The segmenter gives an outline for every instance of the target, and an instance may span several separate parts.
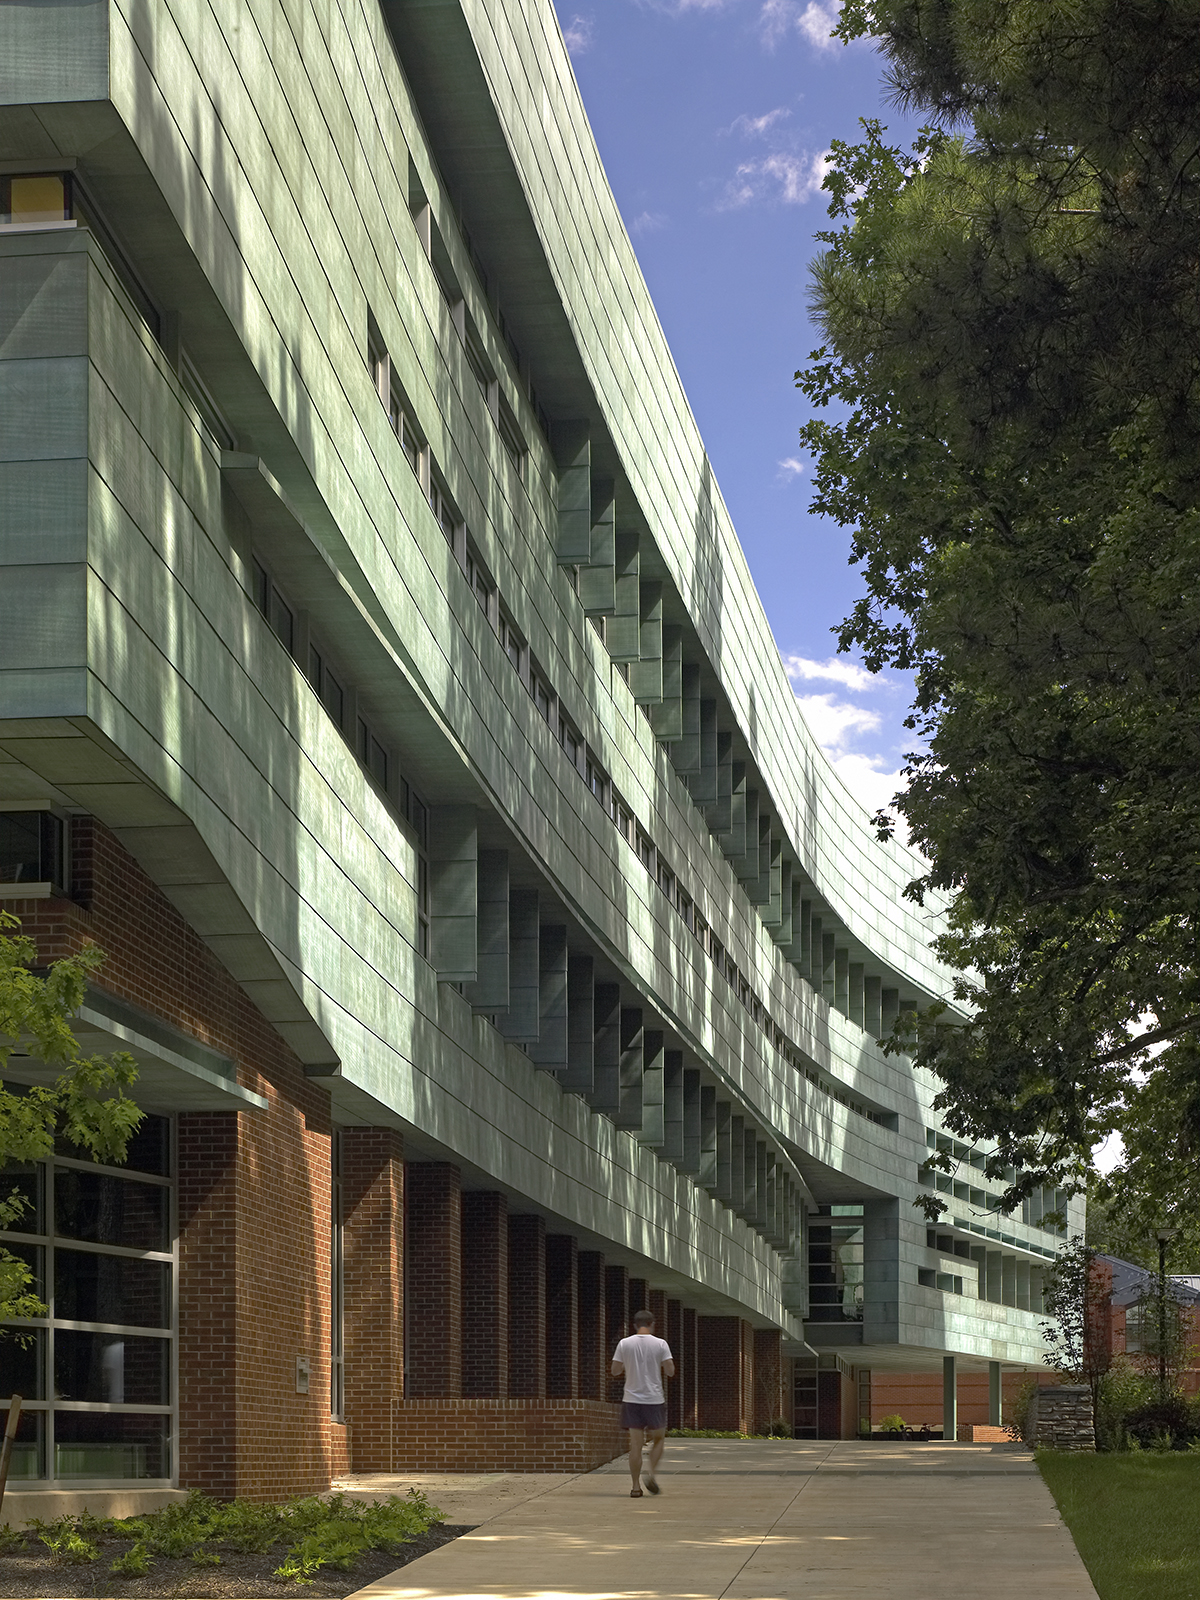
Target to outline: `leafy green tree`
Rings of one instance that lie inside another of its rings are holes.
[[[34,940],[13,932],[20,923],[11,913],[0,912],[0,1166],[35,1162],[51,1154],[57,1135],[99,1160],[118,1163],[125,1159],[128,1141],[144,1115],[124,1092],[138,1077],[134,1058],[121,1052],[108,1057],[81,1057],[69,1022],[84,1000],[87,976],[103,963],[103,952],[94,946],[52,964],[44,978],[31,970],[38,958]],[[30,1290],[32,1277],[24,1261],[0,1247],[0,1321],[45,1314],[45,1308]],[[61,1070],[51,1084],[8,1088],[2,1081],[13,1050]],[[0,1200],[0,1228],[17,1228],[30,1202],[18,1185]]]
[[[1096,1250],[1077,1235],[1064,1246],[1046,1275],[1044,1303],[1050,1319],[1041,1325],[1049,1364],[1070,1381],[1091,1387],[1094,1410],[1098,1403],[1101,1381],[1112,1362],[1107,1329],[1111,1289],[1106,1275],[1096,1269]]]
[[[883,126],[865,122],[862,143],[835,145],[827,186],[836,223],[814,268],[813,305],[826,342],[796,379],[816,408],[834,408],[802,430],[816,462],[814,507],[850,529],[865,589],[839,635],[875,672],[891,666],[916,674],[907,788],[895,803],[930,868],[908,891],[948,906],[948,929],[936,944],[957,975],[953,993],[918,1021],[914,1054],[943,1080],[938,1108],[961,1138],[997,1140],[993,1176],[1015,1168],[1006,1206],[1043,1184],[1083,1187],[1090,1149],[1113,1126],[1139,1131],[1141,1175],[1169,1187],[1182,1162],[1200,1171],[1200,973],[1196,961],[1200,861],[1200,0],[848,0],[839,32],[879,38],[898,100],[930,118],[910,151],[888,144]],[[902,1020],[893,1045],[907,1047],[912,1017]]]

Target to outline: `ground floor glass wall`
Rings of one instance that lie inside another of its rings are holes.
[[[27,1263],[47,1315],[7,1325],[0,1335],[0,1397],[22,1394],[24,1405],[9,1481],[54,1479],[80,1483],[171,1482],[175,1392],[175,1226],[169,1119],[148,1116],[131,1144],[126,1165],[118,1169],[79,1159],[76,1147],[64,1143],[50,1161],[6,1168],[0,1176],[3,1192],[20,1191],[27,1205],[16,1226],[0,1235],[4,1248]]]

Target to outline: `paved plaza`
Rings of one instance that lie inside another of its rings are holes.
[[[475,1531],[359,1592],[354,1600],[556,1600],[866,1600],[1095,1600],[1095,1590],[1029,1453],[1016,1446],[670,1440],[660,1496],[632,1500],[623,1459],[586,1475],[498,1474],[353,1480],[355,1493],[401,1492],[416,1483],[447,1512],[449,1522],[476,1523]]]

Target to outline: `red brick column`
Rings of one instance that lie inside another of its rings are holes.
[[[754,1431],[766,1432],[775,1420],[785,1415],[782,1392],[782,1355],[781,1351],[782,1333],[776,1329],[756,1329],[754,1335],[754,1374],[755,1390]]]
[[[238,1113],[181,1113],[178,1119],[179,1308],[179,1470],[181,1483],[218,1498],[231,1498],[238,1493],[237,1449],[238,1437],[237,1169]]]
[[[605,1329],[605,1271],[603,1255],[598,1252],[580,1252],[577,1261],[578,1285],[578,1332],[579,1398],[601,1400],[607,1397],[607,1375],[611,1354],[606,1348]]]
[[[756,1398],[755,1373],[755,1343],[753,1326],[743,1319],[741,1327],[742,1367],[742,1430],[751,1433],[755,1432]]]
[[[682,1421],[684,1394],[687,1377],[687,1367],[684,1356],[682,1333],[682,1303],[678,1300],[668,1298],[667,1305],[666,1327],[660,1331],[670,1345],[675,1363],[675,1378],[667,1385],[668,1424],[669,1428],[677,1428],[684,1425]]]
[[[607,1376],[607,1396],[610,1401],[620,1401],[623,1391],[623,1379],[612,1379],[611,1374],[611,1362],[616,1345],[630,1331],[629,1276],[627,1268],[620,1266],[608,1266],[605,1270],[605,1372]]]
[[[649,1289],[647,1299],[647,1308],[655,1319],[655,1333],[664,1340],[667,1336],[667,1296],[665,1291]]]
[[[698,1321],[699,1369],[698,1398],[698,1427],[730,1431],[746,1431],[744,1336],[745,1325],[740,1318],[700,1316]]]
[[[404,1370],[403,1273],[404,1180],[402,1135],[387,1128],[353,1127],[342,1133],[344,1258],[345,1401],[353,1469],[357,1472],[392,1471],[392,1403],[403,1394]]]
[[[535,1215],[518,1215],[509,1218],[509,1395],[514,1398],[540,1398],[546,1396],[546,1240],[544,1219]]]
[[[461,1189],[459,1168],[447,1163],[408,1163],[406,1170],[406,1293],[408,1300],[407,1394],[413,1398],[459,1397],[462,1391],[461,1218]]]
[[[508,1396],[509,1365],[509,1248],[507,1202],[504,1194],[475,1190],[462,1196],[462,1394],[467,1397],[503,1398]]]
[[[640,1310],[649,1310],[649,1286],[647,1280],[630,1277],[628,1284],[628,1316],[626,1324],[618,1338],[632,1332],[632,1317]]]
[[[579,1397],[578,1333],[578,1242],[572,1235],[547,1235],[546,1242],[546,1348],[547,1396],[574,1400]]]
[[[698,1316],[694,1309],[683,1307],[682,1314],[681,1354],[683,1361],[681,1392],[681,1427],[694,1429],[699,1427],[698,1396],[699,1361],[698,1344]]]

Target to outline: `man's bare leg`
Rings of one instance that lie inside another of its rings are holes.
[[[648,1483],[656,1483],[657,1469],[663,1454],[665,1442],[665,1430],[660,1429],[650,1431],[650,1438]]]
[[[629,1428],[629,1465],[634,1489],[641,1489],[641,1473],[644,1430],[639,1428]]]

